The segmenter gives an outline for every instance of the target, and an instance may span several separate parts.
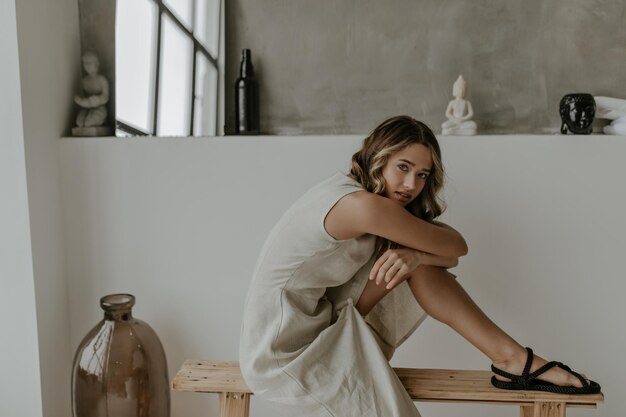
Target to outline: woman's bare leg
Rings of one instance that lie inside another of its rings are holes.
[[[519,352],[525,352],[524,348],[494,324],[478,307],[449,272],[443,268],[420,266],[407,281],[416,299],[425,312],[435,319],[450,326],[480,350],[495,363],[499,363]],[[364,316],[389,292],[394,290],[387,290],[384,285],[376,285],[374,280],[369,280],[356,306],[357,310]]]
[[[443,268],[427,266],[420,266],[408,280],[409,285],[416,299],[423,309],[433,318],[451,327],[493,361],[499,363],[520,352],[525,352],[524,348],[489,319],[470,297],[456,280],[454,276]]]
[[[453,275],[443,268],[422,265],[415,270],[407,281],[417,301],[427,314],[439,321],[447,324],[491,359],[495,366],[509,373],[521,375],[526,359],[526,350],[488,318],[473,301],[456,280]],[[385,289],[384,285],[376,285],[374,280],[368,282],[356,306],[361,315],[365,316],[390,290]],[[570,385],[581,386],[580,382],[570,374],[558,368],[554,368],[542,375],[541,379],[560,385]],[[535,370],[547,362],[536,354],[531,371]],[[507,379],[496,375],[496,378],[507,381]]]
[[[369,312],[385,295],[394,289],[389,290],[385,288],[385,285],[376,285],[375,280],[368,280],[368,281],[356,305],[355,306],[359,312],[362,316],[366,316]]]

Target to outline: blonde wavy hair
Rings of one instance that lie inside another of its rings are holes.
[[[433,166],[421,193],[409,204],[405,208],[415,216],[429,222],[433,221],[445,211],[445,204],[439,195],[443,187],[445,174],[439,145],[434,134],[427,125],[409,116],[396,116],[386,120],[374,129],[364,140],[361,149],[352,155],[352,164],[349,176],[360,183],[367,191],[380,195],[385,195],[386,185],[383,175],[383,169],[392,154],[402,150],[411,145],[420,144],[431,150]],[[379,237],[377,241],[377,252],[379,256],[384,250],[399,247],[396,243]]]

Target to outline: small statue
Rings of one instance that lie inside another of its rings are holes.
[[[461,74],[453,85],[453,95],[455,98],[449,102],[446,111],[446,117],[449,119],[442,124],[442,135],[476,135],[476,123],[471,120],[473,117],[473,109],[471,103],[464,98],[467,90],[467,84]]]
[[[596,104],[592,95],[585,93],[575,93],[571,94],[567,94],[560,100],[560,114],[562,122],[561,129],[561,134],[567,134],[568,130],[575,134],[590,134],[593,128],[592,125],[595,115],[596,109]]]
[[[83,67],[87,75],[82,78],[81,82],[81,86],[84,96],[75,96],[74,101],[81,108],[78,113],[76,120],[77,127],[72,129],[73,136],[100,136],[111,134],[111,129],[108,127],[103,127],[108,115],[107,104],[109,100],[109,84],[107,79],[99,73],[100,62],[97,56],[92,52],[88,52],[83,55],[82,60]]]

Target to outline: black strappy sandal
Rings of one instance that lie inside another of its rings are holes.
[[[512,390],[524,390],[543,391],[564,394],[592,394],[600,392],[601,388],[599,384],[593,381],[587,379],[567,366],[559,362],[553,361],[547,363],[535,371],[530,373],[531,366],[534,358],[532,348],[526,347],[528,354],[525,366],[521,376],[508,373],[491,365],[492,371],[496,374],[511,380],[511,382],[498,381],[494,375],[491,379],[491,384],[498,388]],[[537,379],[540,375],[554,367],[558,367],[577,377],[583,386],[582,387],[566,386],[561,386]]]

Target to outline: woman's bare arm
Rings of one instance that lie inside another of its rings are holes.
[[[339,239],[345,239],[365,234],[372,234],[386,238],[403,246],[438,256],[452,258],[457,258],[467,253],[467,246],[462,236],[454,229],[430,223],[416,217],[392,200],[366,191],[362,191],[346,195],[331,209],[326,218],[324,224],[329,233]]]
[[[457,266],[459,262],[458,257],[447,257],[435,255],[429,253],[421,252],[420,261],[421,259],[421,264],[425,265],[436,266],[446,268],[453,268]]]
[[[445,223],[438,221],[433,220],[431,223],[437,226],[446,228],[456,233],[460,238],[464,239],[460,232],[459,232],[455,229],[449,225]]]

